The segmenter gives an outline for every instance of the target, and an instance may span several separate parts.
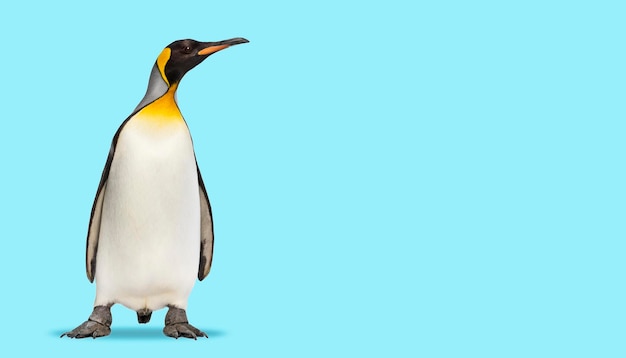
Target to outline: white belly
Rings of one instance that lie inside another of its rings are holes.
[[[184,122],[160,124],[151,124],[134,119],[128,122],[119,136],[105,191],[96,262],[96,305],[102,304],[119,303],[134,310],[146,308],[154,310],[173,305],[184,309],[198,273],[200,242],[200,214],[199,191],[195,159],[190,135]]]

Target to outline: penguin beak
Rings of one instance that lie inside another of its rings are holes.
[[[201,56],[207,56],[224,49],[234,45],[250,42],[247,39],[239,37],[240,38],[234,38],[217,42],[203,42],[202,47],[197,54]]]

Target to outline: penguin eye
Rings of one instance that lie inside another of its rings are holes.
[[[182,52],[186,54],[190,54],[192,52],[191,47],[187,45],[182,48]]]

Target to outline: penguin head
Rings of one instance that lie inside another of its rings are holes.
[[[231,46],[249,42],[246,38],[233,38],[231,39],[215,42],[201,42],[190,39],[180,40],[174,42],[167,46],[161,53],[157,59],[156,64],[163,79],[170,87],[179,83],[183,76],[190,70],[199,64],[212,54]]]

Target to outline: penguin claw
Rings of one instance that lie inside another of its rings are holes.
[[[71,331],[63,333],[60,337],[68,336],[70,338],[83,338],[92,337],[93,339],[109,335],[111,332],[110,328],[100,323],[94,321],[88,320],[77,327]]]
[[[180,337],[191,338],[195,340],[199,337],[204,337],[208,338],[207,334],[196,328],[188,323],[178,323],[176,324],[166,325],[163,330],[164,334],[170,337],[177,339]]]

